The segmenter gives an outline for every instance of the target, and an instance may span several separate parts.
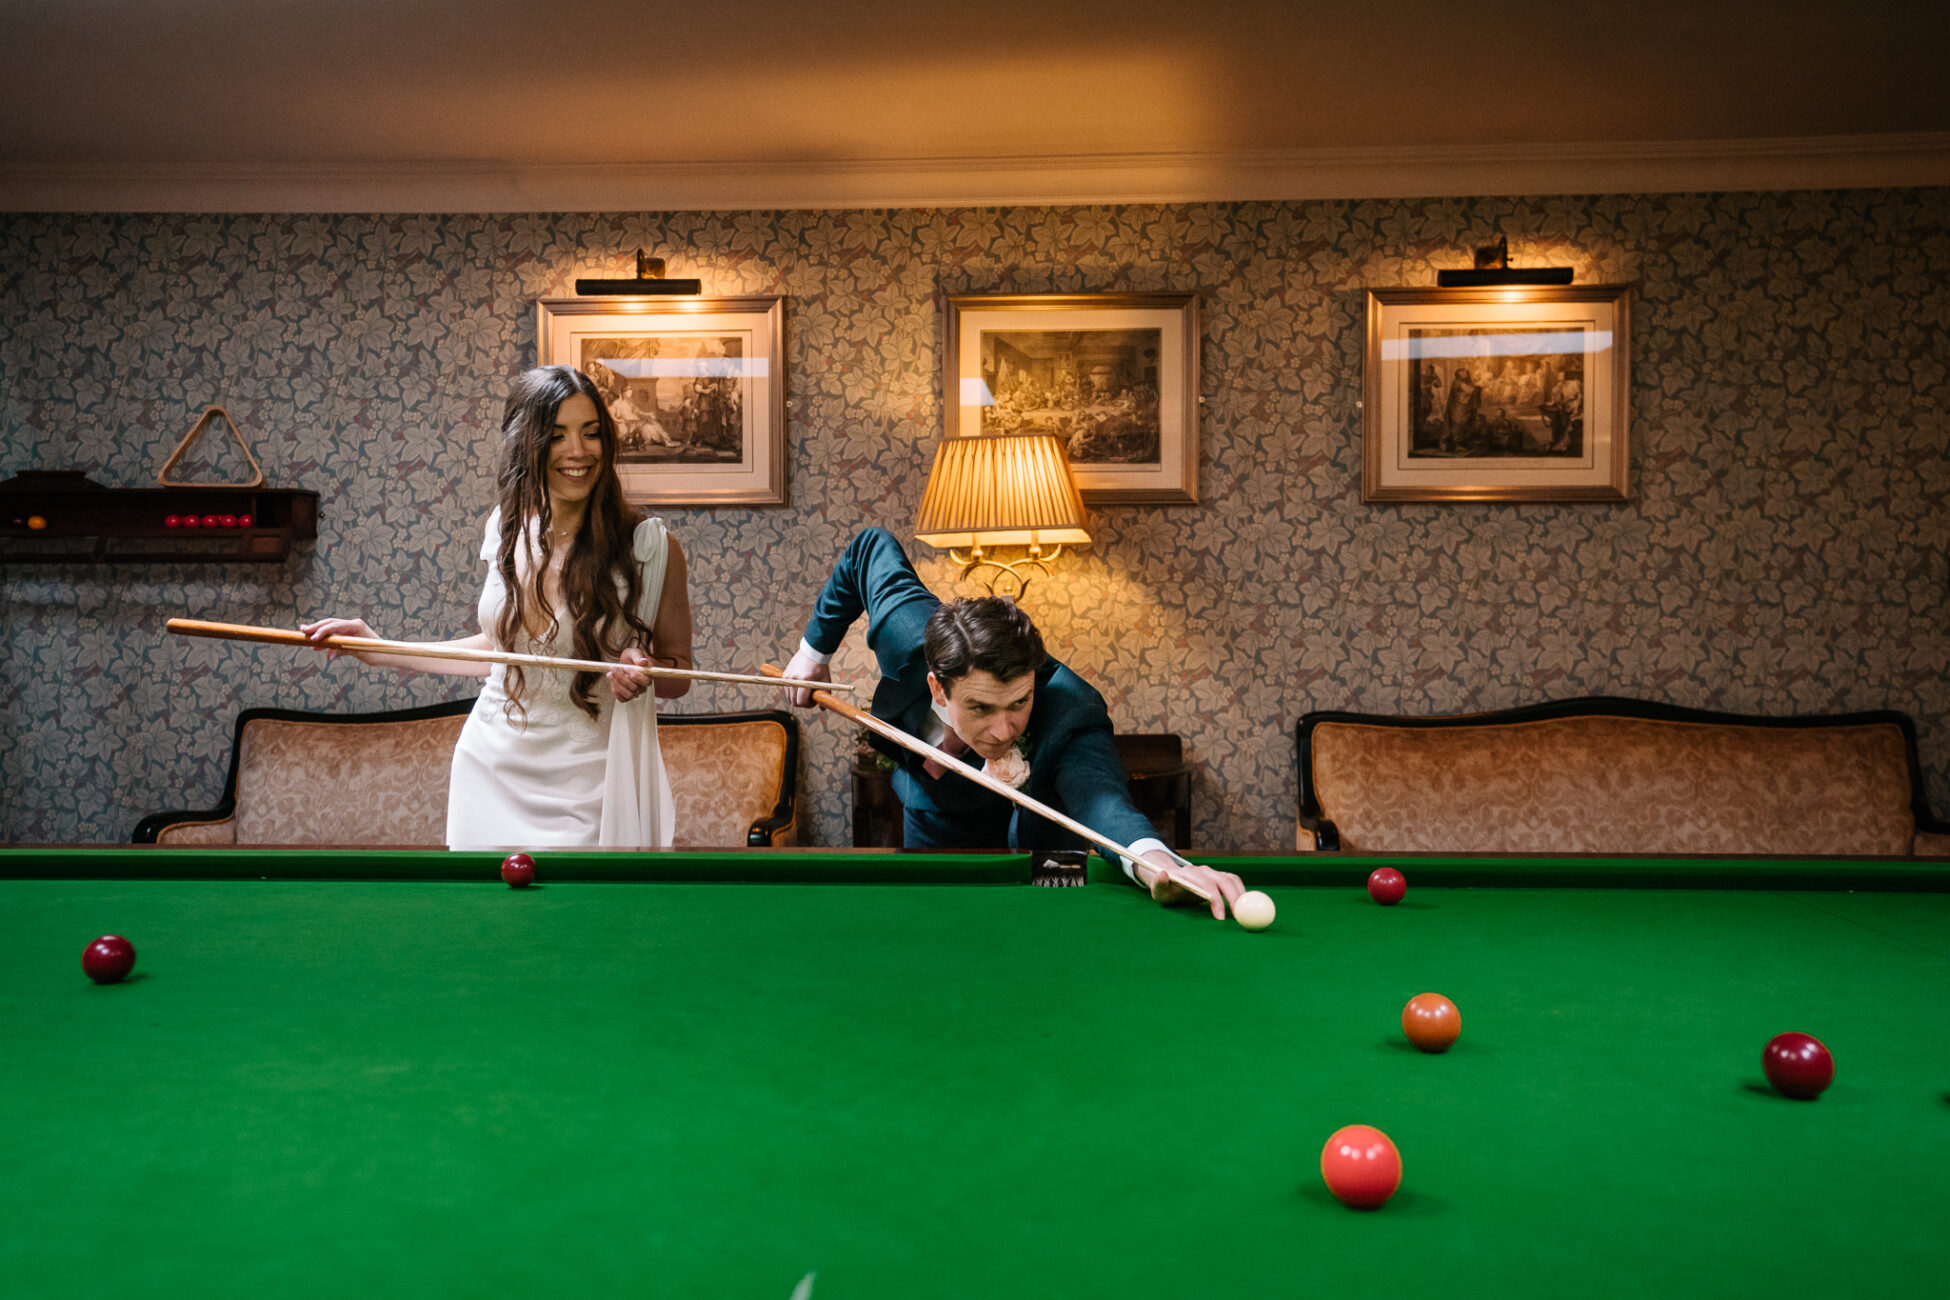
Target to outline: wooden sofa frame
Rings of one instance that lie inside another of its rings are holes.
[[[472,709],[475,700],[466,699],[410,709],[355,714],[322,713],[274,708],[253,708],[242,711],[236,718],[225,787],[220,802],[211,809],[158,812],[142,818],[132,834],[133,843],[157,843],[160,834],[173,825],[220,824],[236,816],[239,775],[246,729],[256,720],[359,727],[377,724],[410,723],[466,716]],[[799,760],[798,720],[782,709],[725,713],[659,714],[659,730],[738,723],[770,722],[779,725],[784,733],[783,777],[778,800],[768,814],[753,820],[745,830],[746,847],[766,847],[795,841],[797,828],[796,783]],[[681,772],[671,771],[673,787],[683,780]]]
[[[1916,725],[1907,714],[1886,710],[1844,714],[1773,717],[1716,712],[1620,697],[1598,696],[1569,699],[1476,714],[1411,717],[1332,711],[1308,712],[1298,722],[1295,733],[1299,775],[1298,848],[1337,852],[1345,848],[1343,830],[1323,806],[1317,780],[1316,732],[1322,728],[1343,725],[1436,732],[1461,728],[1515,727],[1567,719],[1629,719],[1712,727],[1757,728],[1780,732],[1785,743],[1792,733],[1835,728],[1893,727],[1900,733],[1908,780],[1906,799],[1913,825],[1910,854],[1925,856],[1950,855],[1950,824],[1931,813],[1919,758]],[[1648,852],[1640,845],[1619,844],[1618,853]],[[1487,849],[1477,846],[1456,851],[1553,851]],[[1355,844],[1350,851],[1370,851],[1370,845]],[[1408,851],[1449,851],[1444,849],[1420,848]],[[1399,851],[1384,845],[1372,851]]]

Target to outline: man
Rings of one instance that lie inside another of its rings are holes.
[[[1473,439],[1477,431],[1476,427],[1480,412],[1481,390],[1473,381],[1468,369],[1459,369],[1454,376],[1447,401],[1445,433],[1441,445],[1444,450],[1466,449],[1465,439]]]
[[[872,707],[876,716],[973,765],[979,762],[1032,797],[1138,853],[1124,869],[1162,903],[1190,897],[1163,872],[1167,866],[1212,894],[1211,912],[1218,919],[1245,888],[1237,875],[1177,864],[1146,818],[1132,805],[1104,701],[1096,690],[1047,654],[1029,617],[1004,597],[943,603],[925,587],[897,540],[884,529],[869,528],[854,538],[824,586],[787,676],[830,682],[830,661],[852,623],[864,613],[881,676]],[[905,843],[916,849],[1011,847],[1055,849],[1089,847],[1070,832],[939,765],[876,736],[871,743],[896,761],[893,783],[905,807]],[[1027,771],[1019,783],[1006,774],[1018,764],[1012,754],[1027,760]],[[790,691],[793,704],[810,706],[810,689]]]

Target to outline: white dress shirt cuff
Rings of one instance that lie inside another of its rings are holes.
[[[820,652],[815,649],[802,637],[799,647],[799,654],[809,657],[817,663],[823,665],[830,664],[834,655]]]
[[[1169,851],[1169,846],[1157,838],[1144,838],[1132,842],[1128,847],[1139,856],[1155,851]],[[1134,883],[1138,883],[1133,861],[1128,858],[1120,858],[1125,873]]]

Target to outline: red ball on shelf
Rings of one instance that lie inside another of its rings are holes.
[[[200,521],[199,517],[193,514],[183,515],[181,522],[181,526],[185,528],[196,528],[200,526]]]
[[[238,516],[231,514],[224,514],[219,517],[220,526],[227,529],[232,529],[238,526]]]
[[[1398,1189],[1402,1174],[1401,1157],[1391,1139],[1379,1130],[1367,1125],[1349,1125],[1338,1130],[1328,1139],[1321,1156],[1321,1174],[1330,1192],[1344,1204],[1354,1208],[1371,1209],[1385,1204]]]
[[[212,513],[203,515],[201,521],[201,526],[207,528],[215,528],[220,526],[220,517],[216,514]]]
[[[180,528],[184,525],[181,515],[171,514],[165,517],[164,522],[164,527],[172,529]]]
[[[1396,869],[1383,867],[1373,872],[1368,879],[1367,888],[1373,900],[1384,906],[1391,906],[1399,902],[1405,896],[1406,888],[1405,878]]]
[[[502,878],[512,888],[525,888],[534,882],[536,871],[534,860],[528,854],[518,852],[507,856],[501,867]]]
[[[255,523],[253,515],[247,513],[237,516],[237,526],[246,529],[253,527]]]
[[[1834,1074],[1834,1062],[1829,1050],[1817,1039],[1805,1033],[1789,1032],[1777,1035],[1768,1042],[1763,1051],[1763,1070],[1770,1084],[1785,1096],[1800,1100],[1813,1100],[1831,1085]]]
[[[135,952],[131,943],[122,936],[108,935],[96,939],[85,948],[82,957],[82,969],[93,982],[104,985],[119,982],[129,974],[135,964]]]

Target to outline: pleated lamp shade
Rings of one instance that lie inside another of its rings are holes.
[[[1090,540],[1086,513],[1068,464],[1064,441],[1055,434],[1016,434],[948,439],[941,444],[927,483],[916,526],[916,539],[940,548],[1080,544]]]

